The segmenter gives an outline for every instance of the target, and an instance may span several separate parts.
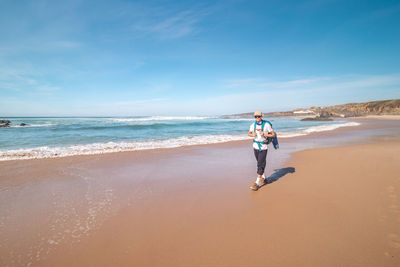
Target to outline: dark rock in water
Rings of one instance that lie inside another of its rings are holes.
[[[325,110],[322,110],[319,116],[319,118],[329,118],[333,116],[333,113],[330,112]]]
[[[302,121],[331,121],[334,119],[327,117],[315,117],[313,118],[304,118],[300,120]]]
[[[9,127],[9,126],[11,122],[12,121],[6,120],[0,120],[0,127]]]
[[[22,123],[20,123],[20,126],[26,126],[28,124]]]

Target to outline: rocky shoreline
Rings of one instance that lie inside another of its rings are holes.
[[[302,121],[330,121],[335,118],[339,118],[360,117],[374,115],[400,115],[400,99],[396,99],[392,100],[388,100],[359,103],[350,103],[325,107],[315,107],[296,109],[292,111],[272,112],[264,113],[264,116],[269,117],[298,117],[303,118]],[[235,114],[224,116],[229,118],[232,117],[252,117],[254,113],[250,112],[248,113]]]
[[[10,127],[11,121],[6,119],[2,119],[1,121],[0,119],[0,127]],[[19,126],[28,126],[28,124],[24,123],[20,123]]]
[[[3,119],[5,120],[0,120],[0,127],[9,127],[9,126],[11,122],[10,120],[7,120]]]

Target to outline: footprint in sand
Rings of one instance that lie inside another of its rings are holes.
[[[399,249],[400,247],[400,239],[398,235],[394,233],[391,233],[387,235],[387,236],[389,240],[390,247],[397,249]]]
[[[390,245],[392,248],[399,249],[400,247],[400,243],[398,242],[390,241]]]
[[[385,215],[383,215],[379,217],[379,221],[381,222],[385,222],[387,218],[387,216]]]
[[[390,199],[390,204],[388,207],[389,211],[392,213],[400,213],[400,211],[398,203],[398,199],[397,195],[395,191],[395,187],[391,185],[391,186],[386,187],[386,191],[389,193],[387,194]]]
[[[394,186],[388,186],[387,188],[387,192],[392,193],[393,193],[395,189]]]
[[[398,235],[394,233],[391,233],[386,236],[390,239],[398,239]]]

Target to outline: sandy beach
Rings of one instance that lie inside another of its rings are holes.
[[[239,141],[220,144],[85,156],[78,156],[50,159],[9,161],[0,162],[0,239],[0,262],[2,266],[400,266],[400,120],[359,119],[362,125],[281,140],[281,150],[269,150],[267,162],[268,184],[255,193],[247,188],[254,179],[255,161],[250,141]]]
[[[319,0],[281,1],[147,1],[143,0],[95,1],[0,1],[0,267],[126,267],[198,267],[252,266],[285,267],[400,267],[400,1],[323,1]]]

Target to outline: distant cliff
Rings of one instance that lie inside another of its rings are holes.
[[[345,117],[350,117],[372,115],[400,115],[400,98],[395,100],[375,101],[371,102],[359,103],[350,103],[342,105],[337,105],[320,109],[320,111],[326,111],[332,114],[333,116],[342,115]]]
[[[287,116],[310,117],[306,120],[327,120],[331,118],[338,117],[355,117],[371,115],[400,115],[400,99],[396,99],[394,100],[390,100],[378,101],[359,103],[351,103],[326,107],[312,107],[304,109],[297,109],[292,111],[278,112],[274,112],[264,113],[264,115],[268,117]],[[253,112],[239,114],[227,115],[227,117],[252,117]]]

